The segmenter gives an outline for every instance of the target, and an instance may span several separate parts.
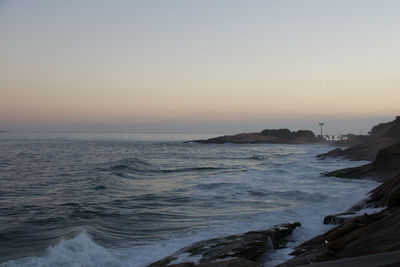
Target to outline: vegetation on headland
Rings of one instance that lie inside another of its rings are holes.
[[[347,146],[348,148],[344,149],[338,148],[324,154],[318,155],[319,158],[322,159],[329,157],[342,157],[353,160],[374,160],[378,152],[383,149],[399,142],[400,142],[400,116],[397,116],[393,121],[385,123],[381,123],[371,129],[368,136],[351,136],[346,140],[342,141],[338,141],[332,142],[333,145],[342,146]]]
[[[322,159],[328,157],[336,157],[341,156],[347,158],[353,158],[363,159],[367,157],[372,160],[372,162],[361,166],[337,170],[324,174],[327,176],[355,178],[368,178],[383,182],[387,180],[400,171],[400,117],[396,117],[396,120],[386,123],[382,123],[372,128],[368,137],[362,141],[346,149],[336,149],[324,154],[317,156]],[[373,152],[375,152],[373,157],[368,156]]]
[[[262,131],[254,133],[242,133],[233,135],[229,135],[221,136],[204,140],[194,140],[190,142],[209,144],[221,144],[225,143],[244,144],[301,144],[316,143],[322,141],[316,137],[312,131],[308,130],[291,131],[288,129],[266,129]]]

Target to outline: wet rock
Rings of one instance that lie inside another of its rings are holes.
[[[192,262],[188,262],[175,264],[168,265],[168,267],[260,267],[256,262],[244,259],[240,258],[242,259],[238,259],[223,261],[196,264]]]
[[[322,159],[331,158],[335,158],[339,157],[357,161],[358,160],[364,160],[373,161],[375,158],[378,151],[387,147],[399,141],[393,138],[381,137],[367,137],[357,139],[362,143],[357,143],[347,148],[341,149],[343,148],[337,148],[323,154],[317,155],[317,158]]]
[[[287,241],[285,238],[292,233],[293,230],[301,225],[300,223],[294,223],[292,224],[283,224],[267,230],[256,231],[252,231],[239,235],[233,235],[197,242],[189,246],[178,251],[172,255],[150,265],[148,267],[156,267],[169,266],[177,259],[190,256],[197,259],[200,265],[193,265],[196,266],[204,266],[202,264],[215,264],[210,266],[232,266],[230,265],[214,265],[217,264],[227,264],[234,260],[241,260],[242,263],[250,264],[248,261],[256,262],[260,259],[270,250],[282,248]],[[250,265],[240,265],[243,266],[252,266]],[[188,262],[184,264],[193,264]]]
[[[184,262],[186,263],[181,263],[169,265],[167,266],[174,267],[192,267],[196,265],[192,262]]]
[[[348,220],[354,218],[356,213],[354,212],[344,212],[342,213],[325,216],[323,223],[326,224],[342,224]]]
[[[375,159],[378,152],[383,149],[399,142],[400,140],[400,116],[397,116],[396,119],[390,122],[378,124],[371,129],[368,136],[350,136],[348,140],[340,141],[331,143],[334,145],[343,146],[349,147],[344,149],[338,148],[333,150],[327,153],[316,156],[321,159],[324,159],[328,157],[343,157],[352,160],[367,160],[372,161]]]
[[[196,265],[194,266],[199,267],[259,267],[259,266],[256,262],[248,260],[242,258],[240,259],[239,259],[224,261],[208,263],[204,263]]]
[[[351,168],[347,168],[333,171],[325,174],[325,176],[332,176],[342,178],[354,178],[363,179],[368,178],[383,182],[387,180],[400,171],[400,143],[397,143],[379,151],[376,156],[375,160],[371,163],[364,165],[356,167]]]
[[[370,198],[366,202],[375,207],[386,207],[384,206],[390,207],[399,206],[400,204],[400,173],[398,173],[398,174],[370,192]]]
[[[296,257],[278,266],[283,267],[296,266],[313,262],[327,261],[351,257],[367,255],[392,251],[400,250],[400,206],[386,209],[378,213],[369,215],[365,214],[354,218],[347,221],[341,225],[298,246],[293,254]]]

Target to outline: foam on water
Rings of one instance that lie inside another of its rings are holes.
[[[294,231],[291,247],[333,227],[322,224],[324,216],[344,211],[363,198],[378,183],[371,181],[330,178],[319,176],[322,172],[355,165],[339,159],[317,160],[314,155],[328,151],[329,147],[318,145],[301,146],[289,145],[203,145],[178,142],[147,142],[114,138],[110,140],[82,140],[76,137],[64,140],[51,138],[36,140],[14,139],[10,137],[9,141],[0,143],[0,168],[2,185],[1,190],[3,208],[0,217],[0,236],[7,246],[0,246],[0,261],[6,261],[3,266],[145,266],[197,241],[254,230],[267,229],[278,224],[298,221],[302,223],[302,227]],[[278,263],[288,258],[289,249],[275,251],[268,256],[269,264]],[[85,230],[71,238],[69,234],[76,228]],[[19,174],[20,179],[15,179],[15,173]]]
[[[118,258],[114,257],[111,252],[95,243],[86,232],[82,232],[73,238],[68,240],[62,240],[54,246],[50,246],[44,256],[38,257],[30,257],[22,259],[9,261],[3,265],[5,266],[78,266],[119,266],[121,265]]]
[[[280,223],[300,221],[302,226],[294,231],[288,249],[276,250],[267,255],[265,266],[272,266],[290,258],[291,248],[333,227],[322,223],[325,215],[343,211],[349,207],[349,201],[356,201],[365,197],[366,189],[376,184],[372,181],[352,180],[347,187],[341,188],[343,197],[331,202],[327,201],[313,203],[289,210],[278,210],[270,212],[260,213],[255,216],[223,225],[215,226],[210,225],[208,229],[193,232],[183,236],[172,238],[149,245],[120,248],[106,248],[99,245],[84,231],[71,239],[61,241],[57,244],[48,248],[45,255],[20,259],[7,262],[3,266],[126,266],[141,267],[167,256],[184,247],[198,241],[225,235],[241,233],[252,230],[266,229]],[[175,262],[182,262],[188,259],[182,258]],[[379,210],[368,210],[368,212],[379,211]]]

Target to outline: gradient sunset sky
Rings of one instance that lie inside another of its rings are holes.
[[[196,132],[229,133],[285,127],[293,130],[303,128],[317,131],[319,121],[325,121],[328,133],[367,132],[374,123],[392,120],[400,111],[400,1],[353,1],[349,0],[337,1],[254,1],[216,0],[212,1],[166,0],[124,1],[36,0],[0,1],[0,130],[102,131],[155,132]]]

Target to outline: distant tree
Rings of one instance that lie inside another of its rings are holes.
[[[315,138],[315,136],[313,132],[309,130],[300,130],[296,132],[295,135],[296,137],[300,137]]]
[[[287,138],[293,137],[293,133],[288,129],[266,129],[262,131],[261,132],[260,134],[262,135],[274,137]]]

